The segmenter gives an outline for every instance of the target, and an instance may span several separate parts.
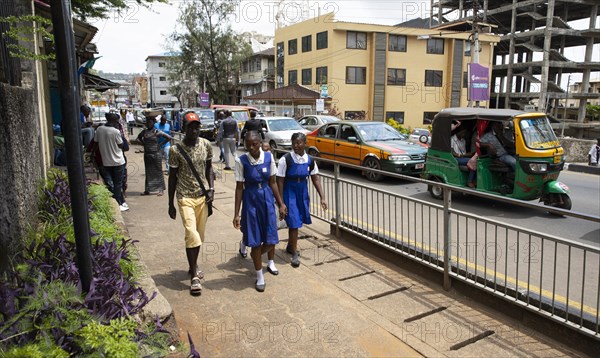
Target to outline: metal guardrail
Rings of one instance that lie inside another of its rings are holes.
[[[378,189],[339,177],[340,166],[361,170],[365,168],[318,158],[318,162],[335,166],[333,175],[320,174],[330,208],[326,212],[318,205],[312,204],[312,215],[334,225],[337,235],[344,231],[354,234],[443,273],[445,289],[449,289],[453,280],[460,280],[503,299],[577,330],[596,339],[600,339],[600,248],[516,226],[452,208],[451,203],[451,192],[460,192],[510,203],[516,205],[599,223],[600,217],[562,210],[442,184],[444,191],[443,204],[437,204]],[[388,176],[428,184],[432,181],[374,170]],[[315,188],[310,185],[310,196],[318,197]]]

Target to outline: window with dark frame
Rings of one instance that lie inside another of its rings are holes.
[[[302,52],[310,52],[312,49],[312,35],[309,35],[302,37]]]
[[[386,118],[385,116],[386,121],[390,119],[392,119],[400,124],[404,124],[404,112],[390,111],[391,112],[386,112]]]
[[[288,85],[296,84],[297,82],[297,70],[289,70],[288,73]]]
[[[315,83],[318,84],[327,84],[328,82],[327,75],[328,77],[328,72],[327,67],[317,67],[316,70],[316,74]]]
[[[443,71],[437,70],[426,70],[425,73],[425,86],[436,87],[442,87],[443,73]]]
[[[159,81],[166,81],[166,77],[164,76],[160,76],[159,79]]]
[[[160,90],[160,95],[167,95],[167,91],[165,90]]]
[[[402,35],[389,35],[388,44],[388,49],[389,51],[402,52],[406,52],[406,44],[407,40],[406,36]]]
[[[405,86],[406,82],[406,69],[398,69],[390,68],[388,69],[387,78],[387,84],[390,85]]]
[[[328,33],[329,32],[325,31],[316,34],[316,42],[317,40],[316,48],[317,50],[322,49],[328,48]]]
[[[346,67],[346,83],[349,84],[366,84],[366,67]]]
[[[432,38],[431,38],[427,40],[427,53],[430,54],[444,54],[444,39]]]
[[[439,113],[437,112],[424,112],[423,120],[423,124],[431,124],[433,120],[433,118]]]
[[[158,62],[158,67],[165,67],[166,65],[166,63],[164,62]]]
[[[256,71],[260,71],[261,69],[262,60],[259,56],[255,61],[256,61],[255,64],[255,69]]]
[[[466,71],[464,72],[463,73],[463,86],[461,87],[465,88],[468,88],[468,72]]]
[[[312,83],[312,69],[308,68],[310,69],[302,69],[302,85],[311,85]]]
[[[288,54],[290,55],[297,54],[297,39],[293,39],[288,41]]]
[[[347,48],[352,49],[367,49],[367,34],[364,32],[360,32],[348,31],[347,34]]]

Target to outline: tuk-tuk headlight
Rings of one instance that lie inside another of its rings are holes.
[[[393,161],[407,161],[411,160],[410,156],[406,155],[390,155],[392,156],[388,156],[388,160]]]
[[[548,171],[548,164],[546,163],[529,163],[529,170],[530,168],[531,172],[538,173],[543,173]]]

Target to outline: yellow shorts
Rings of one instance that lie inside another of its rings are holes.
[[[194,248],[202,245],[205,235],[205,228],[208,216],[208,208],[205,203],[205,197],[203,196],[199,198],[185,198],[177,200],[180,216],[181,216],[185,231],[185,242],[186,248]]]

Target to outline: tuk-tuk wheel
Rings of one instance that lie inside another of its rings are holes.
[[[443,189],[440,185],[430,184],[432,185],[428,185],[428,189],[432,197],[439,200],[443,199]],[[439,182],[440,180],[437,178],[433,178],[430,180]]]
[[[551,202],[546,204],[547,205],[567,210],[571,210],[572,206],[572,202],[570,198],[567,194],[554,194],[552,195],[551,196]],[[559,214],[550,213],[553,215],[557,215]]]

